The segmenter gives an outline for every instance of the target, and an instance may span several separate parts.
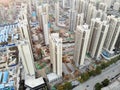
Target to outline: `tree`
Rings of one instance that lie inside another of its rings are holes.
[[[81,83],[85,82],[82,80],[84,79],[79,78],[78,77],[78,81]]]
[[[57,88],[57,90],[65,90],[63,85],[59,85]]]
[[[83,79],[83,81],[87,81],[89,79],[89,75],[86,71],[86,73],[81,74],[81,79]]]
[[[102,84],[100,83],[96,83],[95,86],[95,90],[101,90],[102,86]]]
[[[104,69],[108,66],[107,65],[106,63],[102,63],[101,65],[101,69]]]
[[[109,80],[108,79],[104,79],[106,80],[102,81],[102,83],[104,87],[108,85],[109,84]]]
[[[101,68],[98,66],[97,66],[95,71],[96,75],[100,74],[101,72]]]
[[[72,85],[71,82],[65,82],[64,87],[65,90],[71,90],[72,89]]]
[[[89,76],[95,76],[96,75],[95,70],[90,71],[88,72]]]

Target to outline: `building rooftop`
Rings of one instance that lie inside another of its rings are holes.
[[[54,81],[60,77],[58,75],[54,73],[51,73],[47,75],[48,81],[50,82]]]
[[[43,77],[39,77],[41,78],[33,79],[34,78],[26,80],[25,81],[25,85],[31,88],[34,88],[45,83],[43,79]]]

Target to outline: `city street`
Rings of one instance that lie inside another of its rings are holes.
[[[112,78],[116,75],[120,73],[120,67],[119,69],[120,65],[120,61],[119,63],[111,65],[111,66],[105,69],[102,73],[102,74],[99,75],[95,77],[93,77],[84,83],[79,85],[79,86],[76,87],[72,90],[93,90],[94,86],[97,82],[100,82],[107,78],[111,79]]]

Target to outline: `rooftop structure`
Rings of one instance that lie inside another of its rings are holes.
[[[51,73],[47,75],[48,80],[49,82],[53,82],[60,78],[57,74],[53,73]]]
[[[41,78],[34,79],[32,78],[25,81],[25,86],[30,89],[42,89],[40,88],[44,89],[43,88],[45,89],[46,83],[43,78],[44,77],[39,77]]]

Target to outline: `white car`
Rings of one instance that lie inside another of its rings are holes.
[[[80,82],[76,80],[75,80],[71,82],[72,86],[76,86],[80,84]]]

